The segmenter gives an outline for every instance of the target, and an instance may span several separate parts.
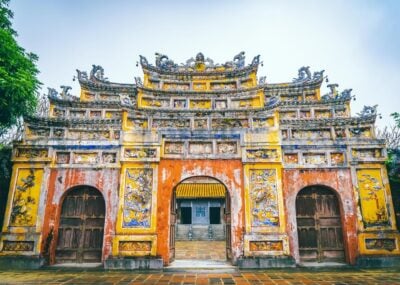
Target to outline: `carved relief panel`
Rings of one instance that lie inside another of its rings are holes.
[[[358,138],[370,138],[372,136],[371,131],[372,130],[368,127],[362,127],[358,128],[350,128],[349,131],[351,137]]]
[[[228,108],[227,107],[227,101],[225,100],[215,100],[215,109],[219,110],[224,109]]]
[[[274,125],[274,118],[253,118],[253,128],[262,128],[273,127]]]
[[[190,102],[190,108],[193,109],[210,109],[211,107],[211,101],[209,100],[195,100],[191,99]]]
[[[322,165],[326,165],[327,163],[327,159],[325,153],[304,153],[303,156],[303,163],[305,164]]]
[[[216,83],[211,83],[210,86],[211,90],[223,90],[232,89],[236,89],[236,82],[228,82],[220,83],[214,82]]]
[[[95,153],[88,153],[84,152],[80,153],[81,152],[75,152],[73,155],[73,163],[76,164],[95,164],[99,162],[99,158],[98,153],[94,152]]]
[[[126,148],[124,152],[124,158],[127,159],[136,159],[155,158],[157,155],[157,149],[155,148]]]
[[[152,198],[153,180],[153,169],[147,168],[132,168],[126,169],[125,176],[125,182],[123,192],[123,215],[122,228],[136,228],[140,227],[145,228],[149,228],[151,224]]]
[[[197,129],[207,129],[208,127],[208,121],[205,117],[205,119],[194,119],[194,128]]]
[[[329,139],[331,138],[331,134],[330,130],[326,130],[320,129],[322,130],[292,130],[292,135],[294,139]]]
[[[70,110],[70,114],[69,112],[71,118],[85,118],[86,114],[86,111],[84,110]]]
[[[36,138],[41,137],[48,138],[50,135],[50,129],[48,128],[38,128],[31,126],[30,126],[26,128],[27,137],[30,138]]]
[[[15,187],[14,190],[13,201],[10,215],[9,226],[35,226],[37,215],[38,206],[41,186],[42,185],[43,169],[19,169],[17,174]]]
[[[153,128],[190,128],[190,120],[183,120],[185,119],[180,120],[162,119],[153,119],[152,129]]]
[[[211,154],[213,153],[213,149],[212,142],[189,142],[189,154],[199,155],[202,154]]]
[[[275,169],[252,169],[250,172],[250,202],[251,220],[251,224],[253,227],[274,226],[279,226],[279,213],[276,171]]]
[[[41,149],[23,148],[17,148],[15,155],[16,158],[21,159],[29,159],[27,160],[34,159],[47,158],[48,154],[48,150],[46,149]]]
[[[382,182],[381,171],[380,169],[357,169],[358,188],[361,210],[362,217],[365,227],[372,227],[376,226],[389,225],[389,218],[388,214],[386,192]]]
[[[338,152],[333,152],[330,154],[331,158],[331,165],[335,166],[339,165],[343,165],[345,162],[345,157],[344,153]]]
[[[296,153],[285,153],[284,156],[284,163],[287,164],[298,164],[298,154]]]
[[[137,118],[128,118],[127,123],[127,127],[129,127],[135,129],[140,129],[147,128],[148,126],[148,121],[147,119]]]
[[[283,241],[279,240],[280,241],[250,241],[249,243],[250,251],[283,251]]]
[[[295,111],[290,111],[286,112],[280,112],[280,118],[283,119],[293,119],[297,118],[297,112]]]
[[[108,131],[95,131],[75,130],[69,130],[68,133],[68,138],[72,139],[81,140],[86,140],[105,139],[110,139],[110,132]]]
[[[183,99],[177,99],[173,101],[173,107],[176,109],[185,109],[187,107],[186,102],[186,100],[185,99],[181,100]]]
[[[212,122],[212,128],[248,128],[249,126],[248,120],[246,119],[238,119],[230,118],[227,118],[223,119],[213,119]]]
[[[357,159],[364,160],[378,159],[383,158],[382,153],[382,149],[378,148],[369,148],[367,149],[352,149],[352,154],[353,158]]]
[[[57,152],[56,155],[56,163],[63,164],[69,164],[70,160],[70,153],[68,152]]]
[[[314,117],[317,118],[330,118],[331,116],[331,111],[329,110],[315,110],[314,113]]]
[[[165,142],[164,147],[164,154],[183,154],[184,150],[184,142]]]
[[[274,161],[278,159],[279,157],[278,151],[275,149],[258,148],[256,149],[247,149],[246,151],[246,155],[247,159],[254,160],[269,160]]]
[[[217,154],[222,155],[224,155],[237,154],[238,150],[236,141],[230,141],[226,142],[220,141],[222,142],[217,142]]]

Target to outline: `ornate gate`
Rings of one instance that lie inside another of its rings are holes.
[[[75,263],[94,262],[101,262],[105,215],[105,202],[100,192],[93,187],[82,186],[74,189],[69,192],[65,198],[62,206],[56,251],[55,255],[57,263],[62,263],[71,262]]]
[[[345,255],[343,244],[343,238],[340,213],[339,204],[337,197],[332,191],[324,187],[318,186],[313,186],[305,188],[299,192],[296,201],[297,223],[297,229],[299,241],[299,247],[300,257],[302,261],[344,261]]]

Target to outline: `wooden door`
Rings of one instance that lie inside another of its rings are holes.
[[[300,191],[296,199],[297,227],[299,242],[299,248],[300,256],[302,261],[316,261],[320,262],[327,261],[336,261],[343,262],[345,258],[340,212],[338,200],[335,193],[325,187],[308,187]]]
[[[169,256],[169,261],[171,262],[175,260],[175,248],[176,228],[176,213],[177,209],[176,204],[176,198],[175,189],[173,192],[170,209],[170,223],[169,242],[169,249],[170,247]]]
[[[78,263],[101,262],[104,230],[105,212],[105,202],[100,192],[94,188],[83,186],[71,190],[64,199],[62,206],[56,251],[55,255],[57,263],[65,263],[67,262]]]
[[[232,256],[231,239],[231,202],[230,197],[228,192],[226,192],[225,207],[225,222],[226,242],[226,256],[228,260],[231,260]]]

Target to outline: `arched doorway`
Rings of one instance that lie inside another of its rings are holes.
[[[222,261],[230,260],[232,256],[231,247],[231,224],[230,197],[224,184],[213,178],[202,176],[188,178],[175,187],[172,197],[170,216],[170,261],[177,260],[188,259]]]
[[[105,202],[101,193],[95,188],[87,186],[80,186],[70,190],[65,197],[62,204],[56,249],[55,254],[56,263],[80,263],[101,262],[104,230],[105,214]]]
[[[312,186],[302,189],[298,194],[296,200],[296,208],[297,228],[300,257],[301,261],[320,262],[325,262],[330,261],[341,262],[345,262],[345,252],[343,242],[343,236],[340,209],[338,199],[335,193],[329,188],[322,186]]]

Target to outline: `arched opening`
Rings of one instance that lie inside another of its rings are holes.
[[[335,193],[327,187],[321,186],[310,186],[301,190],[298,194],[296,200],[296,208],[297,228],[300,258],[302,262],[327,262],[331,261],[338,262],[345,262],[345,252],[344,248],[342,226],[339,201]]]
[[[231,227],[230,196],[224,184],[214,178],[203,176],[197,176],[185,180],[178,184],[174,189],[171,203],[170,240],[170,261],[177,260],[201,260],[222,261],[231,260]]]
[[[104,232],[105,212],[105,202],[101,193],[95,188],[87,186],[78,186],[68,191],[62,203],[58,233],[57,243],[55,253],[56,263],[84,263],[101,262]]]

